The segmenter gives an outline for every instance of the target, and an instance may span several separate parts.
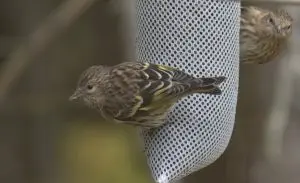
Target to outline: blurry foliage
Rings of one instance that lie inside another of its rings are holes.
[[[121,125],[120,127],[116,126],[106,126],[97,121],[97,124],[88,122],[80,123],[70,127],[63,143],[63,148],[65,164],[68,171],[68,178],[71,182],[76,183],[130,183],[134,182],[141,183],[150,183],[151,177],[146,165],[146,162],[140,147],[137,147],[136,134],[135,129],[131,130],[126,130],[131,127]]]

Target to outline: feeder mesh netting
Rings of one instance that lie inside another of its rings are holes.
[[[149,133],[146,130],[142,131],[142,135],[149,166],[156,182],[170,182],[177,180],[214,162],[225,150],[231,137],[235,119],[238,89],[239,67],[239,29],[240,1],[226,0],[186,0],[182,1],[166,0],[137,0],[136,8],[137,14],[136,19],[137,23],[136,56],[138,61],[144,61],[172,66],[182,70],[197,77],[226,76],[227,80],[220,85],[223,93],[219,96],[200,94],[195,94],[185,98],[178,102],[168,116],[166,125]]]

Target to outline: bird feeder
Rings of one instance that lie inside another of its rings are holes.
[[[239,32],[240,0],[180,0],[176,1],[166,0],[136,0],[136,57],[138,61],[142,61],[173,66],[197,77],[227,76],[227,80],[219,86],[223,92],[221,95],[196,94],[186,97],[177,103],[168,115],[166,125],[151,131],[145,130],[140,131],[144,143],[147,160],[154,179],[158,183],[170,183],[180,179],[211,164],[219,158],[225,150],[231,137],[235,120],[238,89],[239,67]]]

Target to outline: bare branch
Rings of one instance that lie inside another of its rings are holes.
[[[5,36],[1,35],[0,38],[0,58],[4,58],[21,42],[22,39],[23,41],[23,37],[13,37]]]
[[[57,9],[53,11],[45,21],[38,27],[36,31],[29,35],[28,39],[21,44],[17,49],[10,54],[8,58],[3,64],[0,71],[0,103],[9,91],[15,81],[20,77],[23,72],[32,62],[37,56],[41,54],[50,43],[65,30],[84,12],[97,0],[66,0]]]

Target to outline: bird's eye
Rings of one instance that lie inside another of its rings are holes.
[[[87,90],[88,93],[92,93],[95,92],[96,88],[94,85],[89,84],[86,86]]]
[[[87,89],[90,90],[91,90],[95,87],[89,84],[88,86],[87,84]]]
[[[271,18],[268,19],[269,23],[274,24],[274,22],[273,18],[269,17]]]
[[[292,27],[290,26],[285,27],[288,29],[289,29]]]

